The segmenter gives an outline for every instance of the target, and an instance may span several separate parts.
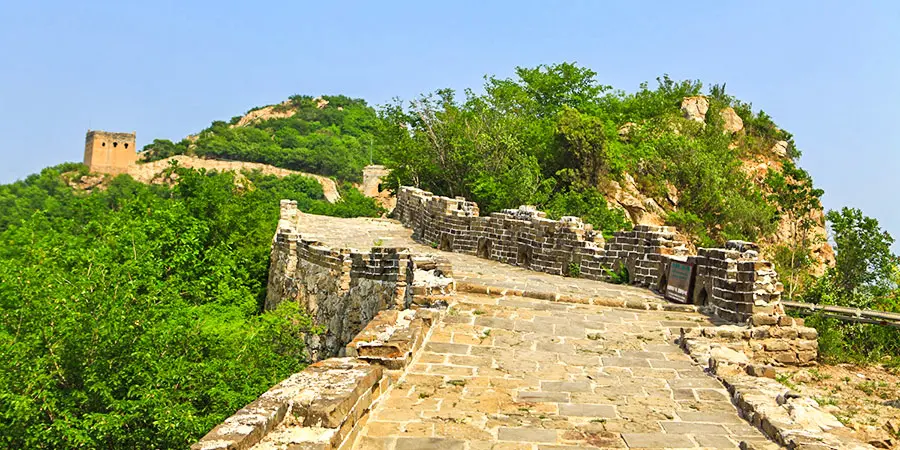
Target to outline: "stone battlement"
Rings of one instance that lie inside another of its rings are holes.
[[[559,220],[547,219],[545,213],[528,206],[507,210],[484,217],[480,216],[478,205],[461,197],[451,198],[443,197],[412,187],[401,187],[394,215],[405,226],[413,230],[413,236],[442,250],[468,254],[550,274],[576,276],[594,280],[609,281],[618,273],[626,270],[631,284],[664,291],[672,261],[691,264],[694,274],[690,300],[697,305],[705,307],[716,316],[732,322],[745,322],[755,313],[779,313],[782,286],[771,263],[760,259],[756,244],[740,241],[729,241],[724,248],[700,249],[697,255],[689,255],[687,247],[678,241],[675,227],[638,225],[631,230],[618,232],[607,242],[599,231],[575,217],[564,217]]]
[[[452,273],[449,262],[439,257],[427,255],[413,255],[407,248],[373,247],[367,250],[329,246],[313,236],[300,234],[295,223],[301,214],[294,201],[282,200],[281,205],[281,218],[273,242],[265,308],[269,311],[285,300],[297,301],[309,313],[315,324],[326,327],[325,335],[307,335],[307,346],[313,359],[320,359],[341,354],[345,347],[380,311],[392,309],[401,310],[409,308],[416,293],[430,293],[434,290],[452,290]],[[423,281],[413,282],[418,271]]]

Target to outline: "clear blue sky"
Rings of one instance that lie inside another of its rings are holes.
[[[0,182],[10,182],[53,164],[81,160],[85,130],[137,131],[139,147],[156,138],[180,139],[207,126],[211,121],[241,114],[253,106],[278,102],[293,94],[341,94],[364,98],[375,105],[444,87],[480,87],[483,74],[511,75],[514,67],[574,60],[597,71],[601,82],[630,91],[665,72],[677,79],[701,79],[707,84],[726,82],[729,92],[769,113],[780,126],[792,132],[803,155],[801,163],[826,192],[825,207],[855,206],[877,219],[900,239],[900,209],[895,195],[900,186],[900,2],[823,2],[819,1],[689,2],[524,1],[380,2],[245,2],[158,1],[148,2],[46,1],[13,2],[0,2]]]

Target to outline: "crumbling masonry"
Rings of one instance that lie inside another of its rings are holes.
[[[439,282],[452,275],[449,262],[432,256],[412,256],[408,249],[374,247],[365,251],[348,248],[333,248],[313,238],[304,237],[296,228],[295,221],[299,212],[295,201],[282,200],[281,205],[281,218],[273,241],[265,309],[274,309],[281,302],[289,299],[298,302],[311,316],[315,324],[326,328],[324,335],[309,334],[306,343],[312,359],[316,360],[339,355],[347,344],[372,320],[379,311],[408,309],[416,290],[425,293],[431,286],[421,283],[414,287],[413,279],[417,270],[439,274],[428,278]]]
[[[666,286],[666,275],[672,261],[681,261],[693,265],[696,275],[692,298],[694,304],[707,308],[712,314],[730,322],[745,322],[755,313],[780,313],[780,295],[783,288],[771,263],[760,259],[755,244],[739,241],[729,241],[724,249],[701,249],[697,256],[689,255],[687,248],[676,240],[674,227],[639,225],[630,231],[617,232],[609,242],[605,241],[601,233],[576,217],[562,217],[559,221],[546,218],[546,214],[526,206],[494,213],[487,217],[480,216],[477,204],[460,197],[454,198],[442,197],[413,187],[401,187],[394,215],[402,223],[413,230],[414,237],[432,244],[441,250],[470,254],[537,271],[560,275],[573,275],[596,280],[609,281],[614,273],[624,268],[633,284],[660,290]]]

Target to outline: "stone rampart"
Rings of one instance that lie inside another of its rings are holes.
[[[295,202],[284,200],[281,204],[281,219],[274,238],[271,256],[265,310],[275,309],[284,300],[296,301],[308,312],[315,324],[325,328],[324,335],[308,334],[306,343],[312,359],[317,360],[341,354],[348,343],[381,311],[391,309],[403,310],[409,307],[416,293],[429,293],[446,285],[451,274],[449,263],[433,256],[412,255],[408,249],[374,247],[365,251],[349,248],[334,248],[311,237],[303,236],[296,227],[296,218],[300,213]],[[418,269],[424,281],[414,286],[413,279]],[[427,277],[421,271],[432,272]],[[442,286],[433,285],[444,282]]]
[[[244,450],[309,449],[330,450],[347,448],[367,421],[370,411],[397,376],[398,369],[405,367],[419,348],[439,311],[420,309],[415,311],[383,311],[359,333],[347,349],[353,357],[330,358],[316,363],[282,381],[224,421],[191,446],[191,450]]]
[[[632,230],[618,232],[607,242],[598,230],[576,217],[564,217],[559,220],[548,219],[545,213],[526,206],[494,213],[487,217],[480,216],[478,205],[461,197],[452,198],[442,197],[413,187],[400,187],[394,216],[405,226],[412,229],[414,237],[442,250],[469,254],[541,272],[609,281],[624,268],[630,283],[662,291],[666,286],[668,270],[673,260],[693,265],[695,275],[691,298],[694,304],[706,307],[713,315],[734,322],[745,322],[755,313],[781,313],[779,302],[782,286],[771,263],[760,259],[756,244],[739,241],[729,241],[724,249],[700,249],[697,255],[689,255],[687,248],[676,239],[676,228],[663,226],[637,225]]]

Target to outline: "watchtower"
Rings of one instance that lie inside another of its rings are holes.
[[[92,172],[119,174],[127,172],[127,168],[137,162],[136,133],[119,133],[96,130],[88,130],[85,141],[84,164],[88,166]]]
[[[363,182],[360,191],[367,197],[377,197],[381,191],[381,185],[383,178],[388,176],[392,171],[381,165],[370,165],[363,168]]]

